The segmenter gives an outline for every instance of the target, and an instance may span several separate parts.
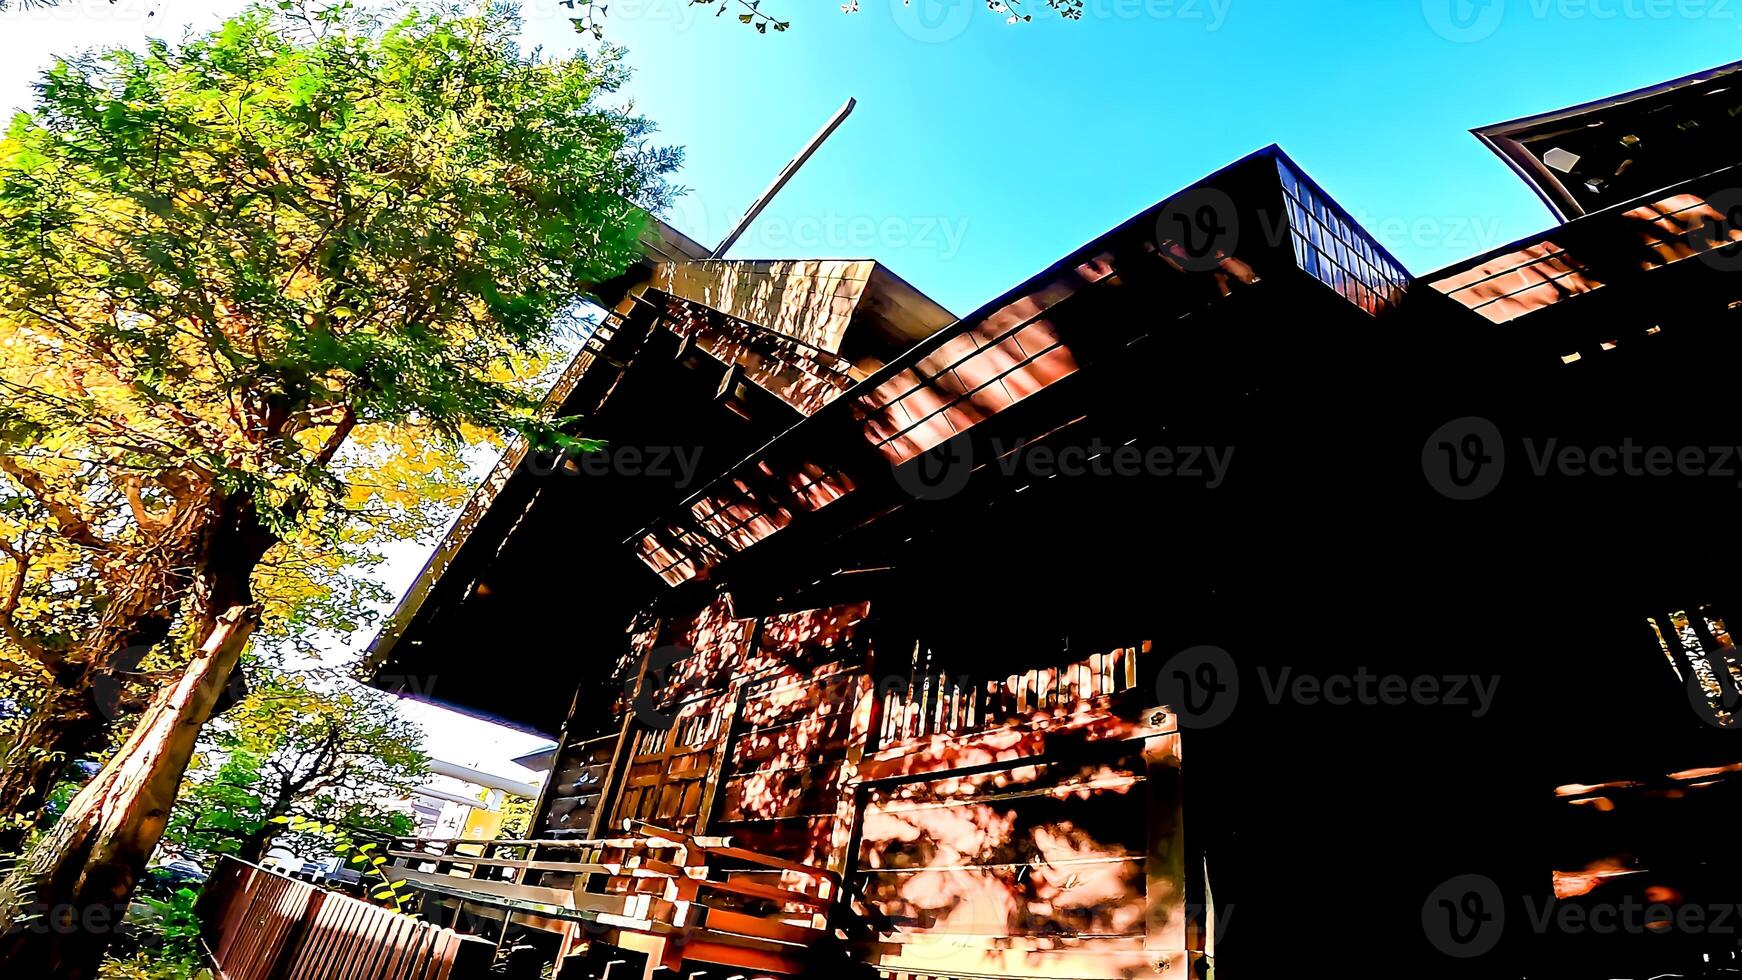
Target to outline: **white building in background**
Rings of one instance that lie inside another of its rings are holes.
[[[429,779],[402,805],[414,821],[413,836],[429,838],[493,839],[499,835],[510,800],[537,800],[556,748],[554,743],[512,761],[538,777],[536,781],[519,780],[457,763],[432,758],[428,763]],[[328,855],[317,861],[310,860],[282,843],[271,848],[261,863],[265,868],[312,880],[324,880],[334,875],[353,874],[342,857]]]
[[[555,747],[549,748],[512,760],[535,771],[541,778],[536,782],[518,780],[461,764],[435,759],[429,761],[430,778],[416,791],[411,805],[416,823],[416,837],[491,839],[497,837],[504,820],[504,808],[512,798],[536,800],[542,788],[543,776],[548,770],[548,760],[542,771],[526,763],[542,756],[548,759]]]

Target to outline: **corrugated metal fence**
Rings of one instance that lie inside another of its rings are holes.
[[[207,884],[199,906],[210,958],[225,980],[442,980],[468,980],[483,973],[492,947],[445,929],[239,861],[225,859]]]

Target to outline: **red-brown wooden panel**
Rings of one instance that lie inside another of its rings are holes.
[[[1143,791],[1146,777],[1141,759],[1126,747],[1079,757],[916,782],[871,792],[863,821],[857,879],[864,893],[907,934],[1091,937],[1144,935],[1145,923],[1147,825]]]
[[[200,910],[209,928],[214,960],[229,980],[268,980],[278,976],[291,980],[448,980],[461,941],[453,931],[231,860],[217,870],[208,886],[211,903]]]

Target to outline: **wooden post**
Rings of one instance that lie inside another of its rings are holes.
[[[856,687],[846,751],[837,783],[837,806],[832,828],[827,869],[843,883],[833,897],[836,911],[849,900],[846,883],[856,867],[856,853],[861,832],[864,795],[860,773],[860,767],[866,754],[881,747],[880,741],[874,742],[873,733],[882,731],[886,722],[884,716],[885,704],[878,685],[879,667],[877,644],[874,640],[866,644],[865,663],[855,680]],[[831,931],[835,923],[825,917],[823,928]]]
[[[721,713],[719,733],[708,774],[705,778],[705,794],[700,804],[693,833],[698,837],[709,833],[714,812],[725,791],[723,776],[729,756],[740,733],[739,716],[748,691],[748,684],[742,676],[734,678],[727,690],[723,706],[718,709]],[[757,635],[757,630],[753,629],[752,636]]]
[[[625,712],[611,760],[599,789],[598,803],[588,830],[588,837],[596,839],[606,835],[613,824],[612,815],[616,802],[615,797],[625,779],[627,766],[625,756],[635,724],[635,713],[632,707]],[[637,668],[635,688],[637,695],[646,680],[648,658],[644,654]],[[657,649],[666,631],[665,623],[662,618],[654,623],[655,636],[649,650]]]
[[[1145,948],[1153,958],[1150,966],[1158,971],[1184,969],[1184,962],[1173,962],[1187,949],[1186,869],[1180,743],[1179,732],[1147,736],[1144,740],[1143,755],[1145,764],[1148,841],[1146,860]]]
[[[539,837],[543,831],[550,829],[548,808],[554,798],[561,767],[565,754],[571,744],[571,734],[580,705],[581,689],[578,685],[553,754],[551,769],[532,810],[531,822],[524,832],[529,837]],[[536,883],[538,875],[525,876],[527,883]]]
[[[871,733],[879,722],[878,713],[880,707],[874,675],[867,671],[856,678],[847,748],[838,779],[837,807],[832,833],[828,869],[844,878],[853,865],[852,857],[853,843],[858,835],[860,808],[859,767],[864,757]]]

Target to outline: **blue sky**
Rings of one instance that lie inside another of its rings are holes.
[[[1417,274],[1520,237],[1551,223],[1535,196],[1467,133],[1471,127],[1609,95],[1742,58],[1742,0],[1086,0],[1085,20],[1069,24],[1040,9],[1029,25],[1008,26],[976,0],[862,0],[858,14],[841,14],[838,0],[763,0],[793,28],[765,36],[683,0],[611,0],[605,22],[610,39],[629,46],[636,102],[688,156],[680,181],[693,190],[670,217],[697,238],[713,242],[841,100],[856,95],[859,109],[732,253],[738,257],[876,257],[956,311],[964,313],[1133,213],[1252,149],[1277,141]],[[212,23],[238,0],[74,0],[64,10],[0,14],[0,108],[24,102],[28,78],[54,52]],[[527,6],[528,40],[564,50],[578,41],[558,0],[534,0]]]
[[[1601,97],[1742,58],[1742,0],[1194,0],[1089,0],[1085,20],[1066,24],[1038,10],[1034,24],[1007,26],[978,0],[863,0],[859,13],[843,16],[829,0],[763,0],[795,23],[785,35],[760,36],[727,18],[698,17],[679,0],[614,0],[606,25],[632,52],[639,106],[689,153],[682,180],[695,190],[677,222],[711,242],[846,95],[860,99],[856,114],[784,192],[734,256],[869,253],[962,314],[1149,204],[1251,150],[1276,141],[1418,274],[1536,231],[1552,220],[1533,194],[1467,132],[1472,127]]]

